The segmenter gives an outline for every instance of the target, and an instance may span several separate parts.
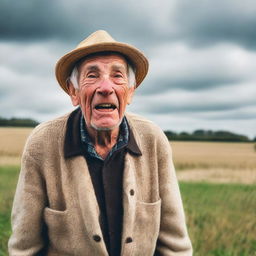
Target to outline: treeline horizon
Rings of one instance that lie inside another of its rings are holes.
[[[227,131],[222,130],[216,131],[210,130],[198,129],[191,133],[185,132],[176,132],[168,130],[164,132],[168,139],[168,140],[175,141],[205,141],[228,142],[254,142],[256,141],[256,137],[253,139],[249,139],[248,136],[243,135],[234,133]],[[38,121],[28,118],[12,118],[8,119],[6,118],[0,117],[0,127],[34,127],[38,125],[39,123]]]
[[[0,127],[34,127],[38,125],[39,123],[39,122],[29,118],[12,118],[8,119],[6,118],[0,117]]]
[[[204,141],[223,142],[254,142],[256,141],[256,137],[253,139],[249,139],[249,137],[244,135],[238,134],[231,132],[223,130],[214,131],[212,130],[208,130],[198,129],[191,133],[186,132],[182,132],[178,133],[171,131],[164,131],[165,135],[167,136],[168,140],[175,141],[175,140],[180,141]]]

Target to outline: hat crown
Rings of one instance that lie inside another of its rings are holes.
[[[58,82],[65,92],[69,93],[68,83],[67,82],[72,71],[76,63],[83,58],[91,54],[103,52],[116,52],[125,56],[130,61],[132,65],[135,69],[136,87],[138,87],[141,83],[145,77],[148,71],[148,61],[144,54],[137,49],[133,46],[125,43],[119,42],[112,38],[106,31],[102,30],[98,30],[86,38],[78,44],[76,48],[66,54],[57,62],[55,70],[56,77]]]
[[[106,31],[102,30],[99,30],[95,32],[88,37],[86,38],[81,42],[80,42],[76,48],[79,48],[92,45],[103,43],[110,42],[116,42]]]

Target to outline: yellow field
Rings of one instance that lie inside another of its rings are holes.
[[[254,147],[254,143],[236,143],[214,142],[178,142],[171,142],[173,153],[174,160],[178,169],[209,168],[217,168],[240,169],[256,169],[256,151]]]
[[[211,142],[171,142],[173,153],[174,162],[177,170],[178,170],[177,175],[179,179],[185,181],[208,181],[222,183],[235,183],[256,184],[256,152],[254,143],[233,143]]]
[[[200,181],[225,182],[256,184],[256,153],[254,143],[235,143],[201,142],[178,142],[171,142],[175,166],[178,172],[177,173],[179,179],[185,181]],[[0,128],[0,166],[13,165],[20,165],[20,158],[26,139],[31,132],[33,128]]]
[[[30,133],[33,129],[34,128],[6,128],[0,127],[0,165],[4,166],[7,165],[19,165],[20,163],[20,158],[26,139]]]

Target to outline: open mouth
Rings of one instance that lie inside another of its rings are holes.
[[[101,103],[103,104],[99,104],[95,106],[95,109],[98,110],[115,110],[117,108],[116,105],[108,103]]]

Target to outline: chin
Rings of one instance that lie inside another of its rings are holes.
[[[91,123],[91,128],[92,126],[95,130],[100,131],[111,131],[119,127],[122,121],[122,118],[117,124],[110,126],[99,126],[95,124],[92,122]]]

